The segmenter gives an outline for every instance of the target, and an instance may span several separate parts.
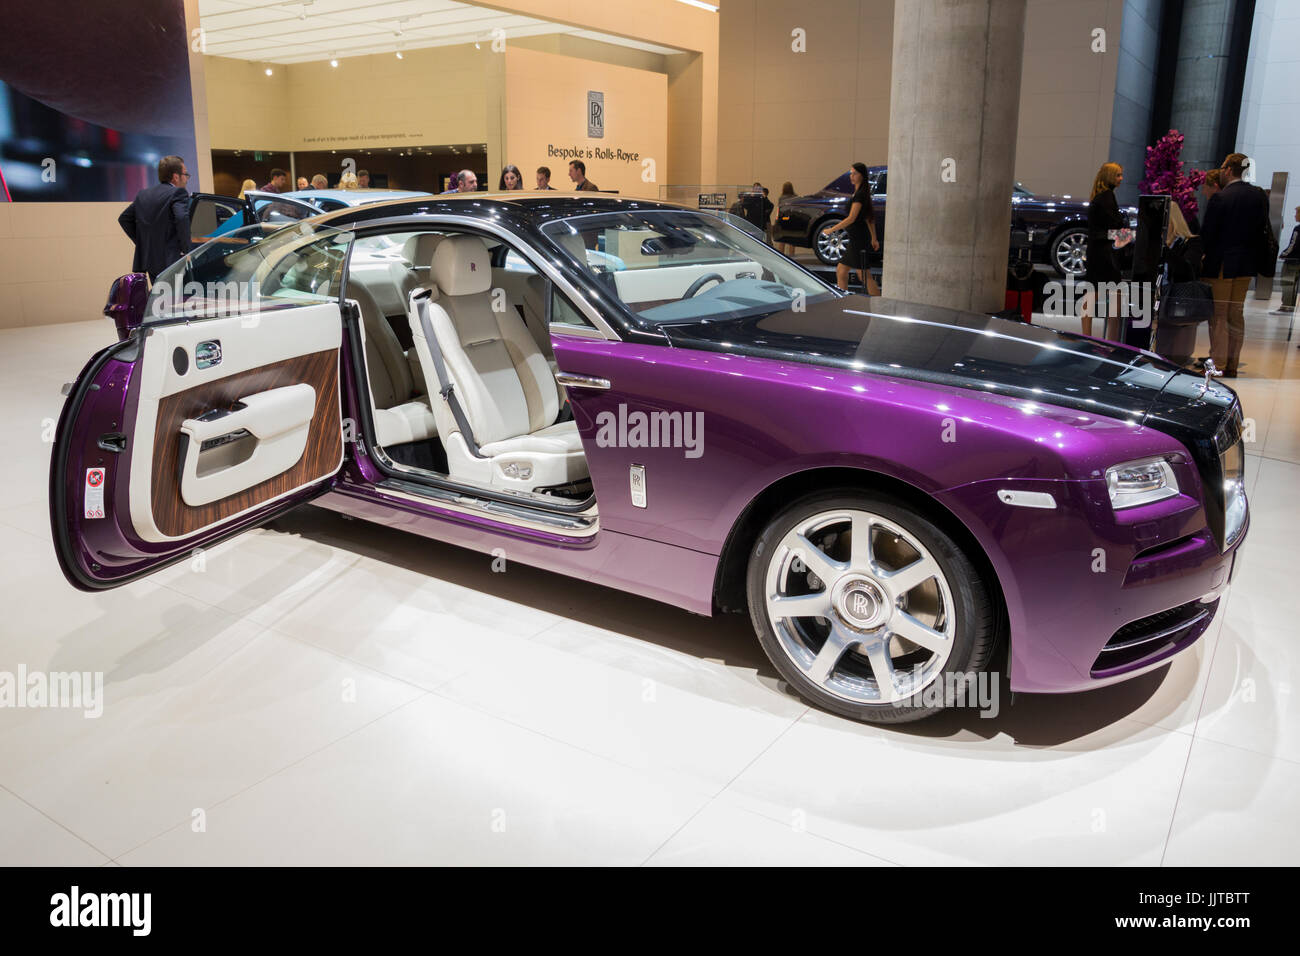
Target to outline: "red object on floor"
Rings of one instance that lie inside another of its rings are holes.
[[[1033,290],[1019,291],[1008,289],[1005,294],[1004,306],[1007,310],[1018,309],[1027,324],[1032,322],[1033,300]]]

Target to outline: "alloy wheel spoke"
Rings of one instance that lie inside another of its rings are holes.
[[[903,595],[934,577],[940,572],[934,561],[926,557],[922,557],[911,564],[894,572],[881,575],[888,585],[895,597]]]
[[[950,638],[945,634],[925,624],[906,612],[900,610],[895,612],[890,624],[891,631],[896,635],[912,642],[934,653],[945,654],[950,644]]]
[[[862,649],[865,653],[878,687],[881,701],[890,702],[898,698],[896,670],[889,652],[889,639],[886,635],[874,637],[863,644]]]
[[[769,599],[769,607],[773,619],[807,617],[830,618],[830,595],[828,591],[820,591],[809,594],[789,596],[774,596]]]
[[[837,575],[846,570],[845,566],[834,560],[802,534],[795,533],[786,539],[786,545],[802,562],[810,570],[825,583],[829,584]]]
[[[810,679],[821,685],[826,684],[841,659],[848,649],[859,641],[859,637],[834,621],[825,642],[807,672]]]
[[[869,515],[862,514],[853,514],[851,528],[851,553],[849,563],[852,568],[862,571],[874,571],[874,551],[872,539],[873,523]]]

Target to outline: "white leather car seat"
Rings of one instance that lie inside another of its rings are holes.
[[[532,275],[527,279],[522,300],[522,306],[525,324],[535,343],[553,369],[557,367],[553,357],[553,348],[549,335],[545,298],[548,287],[545,279],[537,275]]]
[[[483,242],[475,236],[450,236],[436,246],[430,267],[435,289],[413,291],[410,297],[412,334],[430,393],[434,395],[433,407],[453,478],[521,491],[566,484],[588,476],[588,468],[575,422],[555,422],[562,402],[559,389],[548,363],[514,309],[492,310],[490,258]],[[439,382],[439,371],[428,337],[442,356],[449,392]],[[465,428],[458,420],[452,401],[459,405]]]
[[[366,368],[374,410],[376,441],[382,447],[430,439],[437,435],[437,424],[428,396],[419,394],[423,389],[423,381],[417,385],[408,356],[369,291],[362,285],[349,283],[347,297],[356,301],[360,307],[364,334]]]

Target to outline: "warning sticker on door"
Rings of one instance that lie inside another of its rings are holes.
[[[84,505],[84,517],[87,519],[104,518],[104,497],[105,469],[100,467],[86,469]]]

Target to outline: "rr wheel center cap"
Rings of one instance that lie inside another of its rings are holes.
[[[873,581],[868,578],[850,574],[836,584],[832,597],[832,606],[837,616],[850,627],[862,631],[874,630],[884,624],[890,616],[890,602],[881,588]]]

